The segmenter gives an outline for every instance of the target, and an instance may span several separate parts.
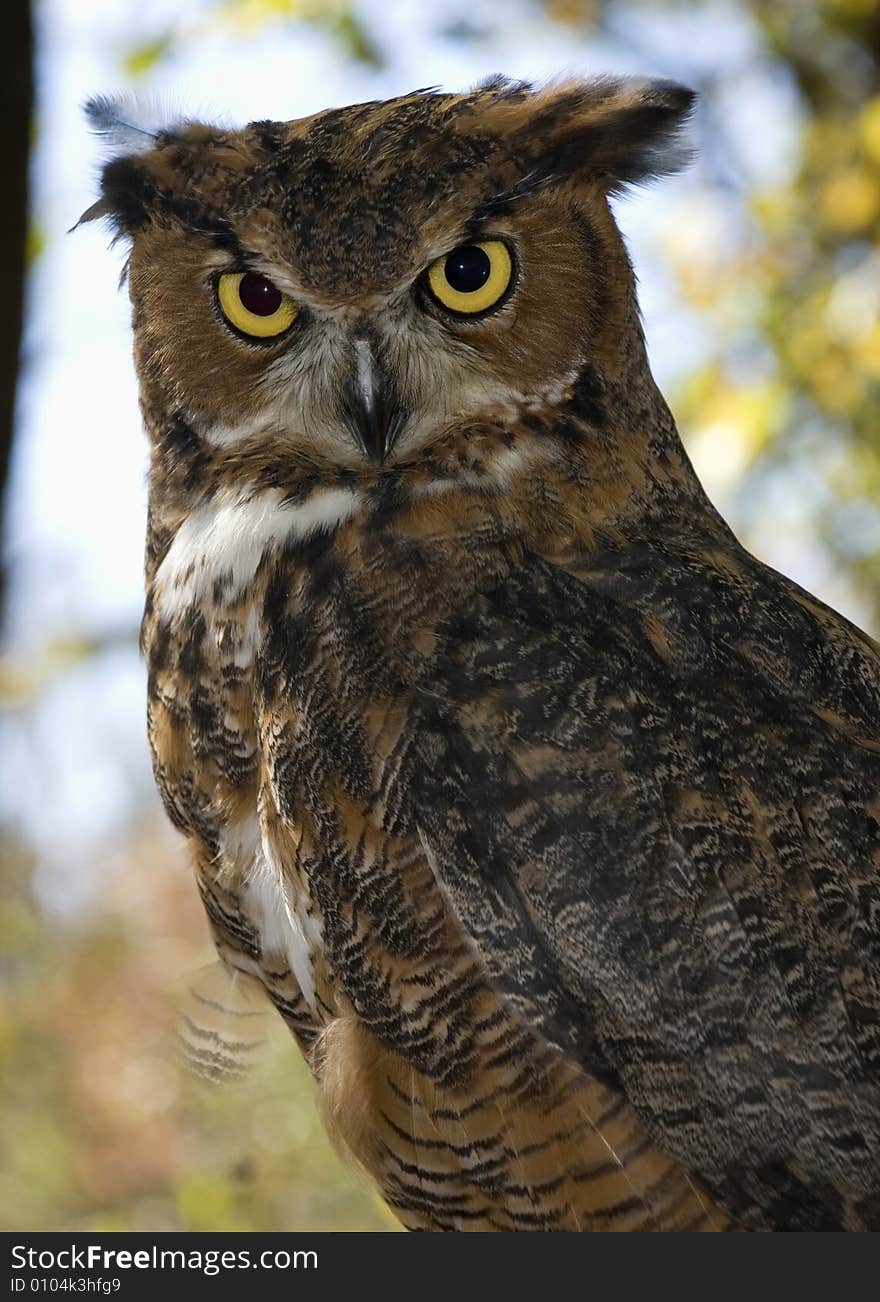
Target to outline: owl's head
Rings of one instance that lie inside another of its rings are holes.
[[[639,335],[632,273],[607,200],[625,185],[678,169],[688,156],[680,138],[694,95],[675,83],[608,80],[531,90],[527,85],[495,79],[464,95],[425,93],[335,110],[292,122],[257,121],[236,132],[190,122],[155,130],[133,124],[124,106],[97,99],[87,107],[93,126],[108,137],[112,154],[102,173],[101,197],[84,217],[107,217],[130,242],[129,280],[144,411],[155,438],[170,423],[183,423],[204,446],[228,447],[267,437],[336,464],[354,466],[405,458],[448,426],[484,413],[559,403],[585,367],[612,375]]]

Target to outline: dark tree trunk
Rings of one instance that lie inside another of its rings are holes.
[[[3,10],[3,38],[0,42],[0,156],[3,160],[3,201],[0,205],[0,246],[3,250],[5,267],[2,310],[0,314],[0,538],[4,538],[6,493],[14,431],[14,415],[22,326],[28,214],[28,173],[33,101],[33,38],[29,0],[6,0]],[[5,566],[0,556],[0,617],[5,593]]]

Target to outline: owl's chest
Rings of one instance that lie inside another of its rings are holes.
[[[261,971],[284,996],[294,984],[318,1026],[344,1004],[373,1026],[419,1026],[415,1053],[430,1071],[444,1055],[455,1071],[460,1030],[448,1032],[442,992],[458,978],[463,945],[423,853],[407,776],[414,733],[413,703],[436,645],[436,630],[450,610],[466,602],[509,564],[496,534],[470,499],[453,516],[397,515],[392,528],[372,526],[348,491],[323,489],[295,508],[268,494],[218,505],[204,522],[191,517],[180,527],[153,580],[143,635],[149,670],[149,729],[158,783],[170,816],[194,841],[203,893],[220,902],[211,918],[226,950]],[[429,1018],[423,1003],[428,989],[437,993],[437,1008]]]
[[[419,999],[411,993],[434,981],[453,943],[444,910],[402,798],[400,761],[408,726],[408,692],[399,655],[370,621],[363,596],[343,603],[309,602],[302,578],[289,573],[273,594],[269,577],[239,602],[206,602],[187,619],[187,636],[170,639],[148,626],[145,639],[150,676],[149,728],[157,779],[171,817],[194,839],[201,889],[215,904],[212,920],[227,957],[263,978],[275,997],[305,1005],[317,1031],[342,1007],[357,1007],[373,1023]]]
[[[647,1217],[687,1223],[705,1214],[675,1167],[647,1144],[631,1112],[579,1070],[558,1060],[525,1028],[492,988],[437,885],[420,838],[418,812],[408,797],[421,624],[408,643],[380,623],[363,587],[343,601],[309,603],[289,578],[273,592],[270,578],[237,601],[204,605],[185,619],[186,636],[168,637],[148,621],[145,638],[150,674],[150,733],[158,781],[170,814],[192,839],[202,895],[222,956],[260,979],[310,1059],[331,1124],[368,1169],[405,1223],[420,1228],[639,1228]]]

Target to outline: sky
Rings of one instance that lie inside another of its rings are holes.
[[[566,27],[549,23],[528,0],[363,1],[359,8],[366,28],[386,59],[382,69],[350,63],[330,36],[308,23],[237,26],[219,17],[217,0],[43,0],[38,6],[38,118],[32,182],[34,219],[44,245],[31,271],[8,530],[11,588],[10,654],[41,686],[0,722],[2,770],[15,776],[0,789],[0,817],[38,851],[38,885],[52,906],[70,910],[87,901],[113,857],[108,852],[131,819],[156,808],[144,733],[144,671],[131,640],[141,612],[146,458],[131,357],[128,300],[118,284],[125,249],[108,249],[108,233],[96,222],[69,232],[96,195],[100,150],[84,125],[80,106],[89,95],[131,89],[124,62],[132,48],[175,31],[174,53],[156,64],[138,85],[162,117],[185,113],[233,125],[257,118],[293,118],[333,105],[389,96],[429,84],[459,90],[496,71],[536,81],[563,74],[610,72],[672,76],[700,86],[723,61],[728,96],[706,106],[697,128],[697,145],[713,114],[723,117],[736,163],[758,178],[780,177],[793,165],[797,115],[788,86],[766,76],[749,26],[732,2],[680,14],[673,25],[621,10],[620,29],[604,40],[579,41]],[[636,265],[652,365],[662,387],[669,387],[697,361],[708,342],[708,325],[680,302],[660,256],[665,242],[677,236],[698,248],[747,237],[722,160],[703,157],[690,172],[621,201],[616,210]],[[722,511],[736,471],[736,446],[721,433],[691,448],[707,486]],[[107,645],[97,656],[77,659],[76,644],[97,638]],[[804,552],[785,557],[781,568],[804,567]]]

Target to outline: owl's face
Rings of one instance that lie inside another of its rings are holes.
[[[623,325],[635,313],[630,267],[606,199],[615,186],[678,163],[670,141],[689,109],[691,93],[664,83],[606,82],[533,93],[524,86],[495,82],[465,96],[423,94],[335,111],[292,123],[256,123],[236,133],[191,124],[148,137],[149,149],[120,156],[105,167],[102,198],[89,215],[111,215],[132,241],[129,269],[138,361],[148,425],[182,419],[208,447],[225,448],[268,436],[303,454],[349,466],[408,458],[446,428],[484,415],[559,402],[585,363],[613,368]],[[91,111],[97,125],[118,134],[119,111],[100,101]]]
[[[130,269],[142,357],[159,359],[169,392],[204,439],[221,447],[259,433],[275,435],[344,463],[405,456],[451,421],[553,395],[577,372],[588,340],[590,309],[603,297],[602,281],[589,257],[583,213],[556,197],[536,196],[522,202],[516,211],[469,227],[467,218],[449,210],[431,232],[414,240],[388,242],[385,265],[375,277],[359,276],[342,251],[343,241],[332,210],[323,214],[320,242],[339,249],[338,262],[325,283],[312,284],[312,270],[288,247],[278,217],[245,218],[235,227],[250,236],[237,249],[220,249],[197,229],[153,228],[135,243]],[[591,246],[611,241],[601,226]]]

